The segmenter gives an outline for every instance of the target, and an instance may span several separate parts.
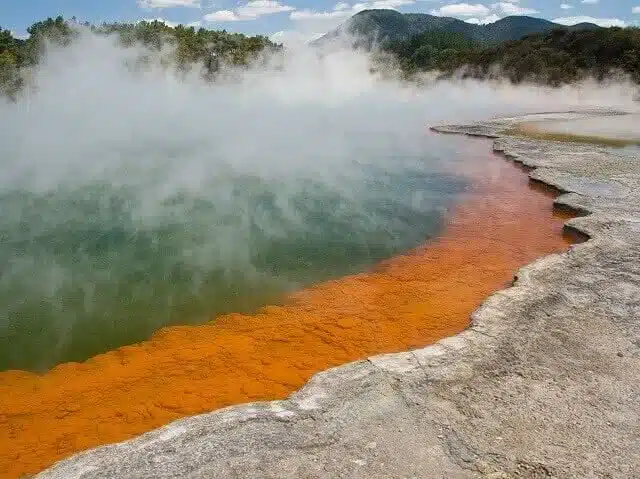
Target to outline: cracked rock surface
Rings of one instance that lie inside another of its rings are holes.
[[[591,236],[588,242],[571,247],[567,253],[545,257],[519,270],[514,286],[490,296],[472,316],[472,326],[461,334],[425,348],[403,353],[378,356],[320,373],[288,400],[241,405],[177,421],[127,442],[97,448],[72,457],[39,474],[38,478],[296,477],[360,477],[493,478],[528,477],[631,478],[640,476],[640,150],[616,150],[597,146],[503,137],[498,133],[517,117],[465,126],[437,127],[436,131],[496,137],[494,148],[531,169],[530,177],[564,191],[555,203],[577,210],[584,216],[568,220],[567,227]]]

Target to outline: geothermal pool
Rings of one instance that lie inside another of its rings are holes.
[[[509,285],[517,268],[543,255],[566,249],[572,240],[562,234],[566,215],[553,212],[551,194],[531,186],[524,171],[491,152],[489,141],[422,133],[422,153],[370,156],[366,164],[355,162],[358,173],[350,177],[343,170],[317,184],[310,180],[291,190],[293,183],[242,178],[219,185],[236,215],[220,216],[213,200],[180,196],[182,215],[171,215],[171,202],[152,228],[144,228],[112,193],[104,201],[87,193],[74,201],[65,191],[48,202],[4,197],[14,209],[23,203],[30,226],[41,221],[40,237],[14,220],[9,230],[43,239],[16,244],[33,256],[30,273],[35,275],[37,259],[45,258],[69,269],[56,295],[35,297],[27,287],[29,275],[24,273],[24,290],[13,289],[26,300],[13,302],[32,314],[14,317],[14,323],[41,315],[30,339],[29,326],[11,327],[12,340],[3,339],[14,355],[4,357],[5,363],[38,368],[71,357],[82,358],[135,340],[149,339],[99,355],[81,363],[62,363],[44,374],[13,370],[0,373],[0,476],[13,477],[37,471],[74,452],[131,437],[181,417],[247,401],[283,398],[303,385],[317,371],[372,355],[423,346],[466,329],[471,312],[491,293]],[[19,341],[36,354],[36,362],[9,344]],[[63,292],[76,300],[47,306]],[[83,284],[97,281],[101,277],[87,302]],[[164,324],[185,322],[200,323],[166,328],[150,334]],[[69,320],[66,336],[55,328]],[[195,252],[191,262],[184,256],[187,249]],[[32,344],[36,340],[58,354]],[[234,265],[227,270],[211,266]],[[48,214],[38,221],[38,211]]]
[[[357,144],[336,171],[304,171],[256,172],[213,160],[203,165],[163,155],[162,149],[144,153],[141,166],[130,161],[124,163],[125,172],[111,171],[109,175],[43,186],[26,181],[3,185],[0,191],[0,300],[4,307],[0,315],[0,370],[17,369],[44,371],[62,362],[81,361],[115,348],[148,339],[153,332],[166,325],[204,323],[226,313],[251,313],[263,305],[280,303],[286,294],[324,280],[367,270],[372,265],[431,239],[441,232],[449,207],[470,193],[469,179],[457,172],[454,141],[420,133],[419,151],[406,147],[391,132],[388,142],[395,145],[393,154]]]
[[[131,72],[125,66],[136,53],[115,47],[111,39],[88,35],[61,51],[52,49],[33,73],[34,87],[15,103],[0,102],[0,327],[0,477],[18,477],[40,471],[56,461],[84,449],[129,438],[179,418],[243,402],[284,398],[300,387],[316,372],[367,356],[424,346],[466,329],[471,314],[489,294],[509,285],[517,268],[541,256],[566,249],[572,240],[562,235],[565,216],[553,212],[550,193],[533,189],[521,169],[491,153],[491,142],[430,134],[425,124],[469,121],[499,114],[516,114],[583,103],[583,92],[537,90],[464,82],[421,88],[372,76],[368,57],[352,51],[318,56],[315,51],[293,53],[284,59],[285,69],[244,69],[239,79],[210,86],[196,76],[175,76],[162,68]],[[625,95],[605,94],[607,103]]]

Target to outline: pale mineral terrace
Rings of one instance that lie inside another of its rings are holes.
[[[374,357],[320,373],[288,400],[242,405],[180,420],[126,442],[93,449],[72,457],[39,474],[37,478],[300,477],[424,477],[428,478],[507,477],[640,477],[640,149],[618,150],[597,146],[501,137],[501,132],[520,117],[462,126],[437,127],[437,131],[497,138],[493,149],[530,168],[531,178],[565,192],[555,200],[557,206],[571,208],[583,216],[569,220],[566,227],[590,236],[590,241],[571,247],[568,252],[545,257],[519,270],[512,287],[490,296],[472,316],[472,326],[461,334],[420,350]]]

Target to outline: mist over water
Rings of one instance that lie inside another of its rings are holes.
[[[630,93],[624,85],[556,91],[466,83],[444,84],[419,89],[380,79],[370,73],[367,56],[351,52],[334,52],[322,58],[305,50],[288,53],[281,72],[257,67],[238,75],[243,79],[209,86],[195,74],[180,78],[158,68],[133,74],[124,64],[139,52],[115,47],[112,39],[86,35],[70,48],[50,51],[34,78],[37,88],[15,104],[0,104],[0,299],[5,306],[0,313],[0,368],[45,369],[63,361],[84,359],[117,346],[143,340],[164,325],[204,321],[226,312],[250,312],[265,304],[280,301],[285,293],[321,280],[361,270],[438,235],[449,207],[470,189],[469,179],[455,174],[463,169],[465,159],[456,153],[461,142],[425,133],[425,127],[436,122],[478,120],[492,115],[580,106],[629,106]]]

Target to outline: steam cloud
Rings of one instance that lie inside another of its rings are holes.
[[[180,78],[159,68],[133,73],[124,66],[140,51],[117,47],[113,39],[87,34],[66,49],[51,49],[32,78],[38,89],[26,93],[17,103],[0,103],[0,265],[0,296],[7,306],[0,319],[0,367],[47,367],[62,359],[82,359],[103,349],[146,336],[162,324],[189,319],[217,307],[218,311],[260,304],[261,298],[318,279],[310,271],[333,274],[346,272],[336,266],[352,260],[377,259],[417,243],[435,230],[442,211],[464,187],[463,181],[452,176],[452,163],[465,161],[456,154],[456,142],[425,134],[425,127],[434,123],[470,121],[496,115],[592,106],[633,108],[631,87],[621,84],[604,87],[586,84],[559,90],[466,82],[441,83],[425,87],[408,86],[370,74],[368,56],[352,51],[333,51],[322,57],[304,48],[285,54],[283,70],[257,67],[241,73],[241,81],[210,86],[194,74]]]

